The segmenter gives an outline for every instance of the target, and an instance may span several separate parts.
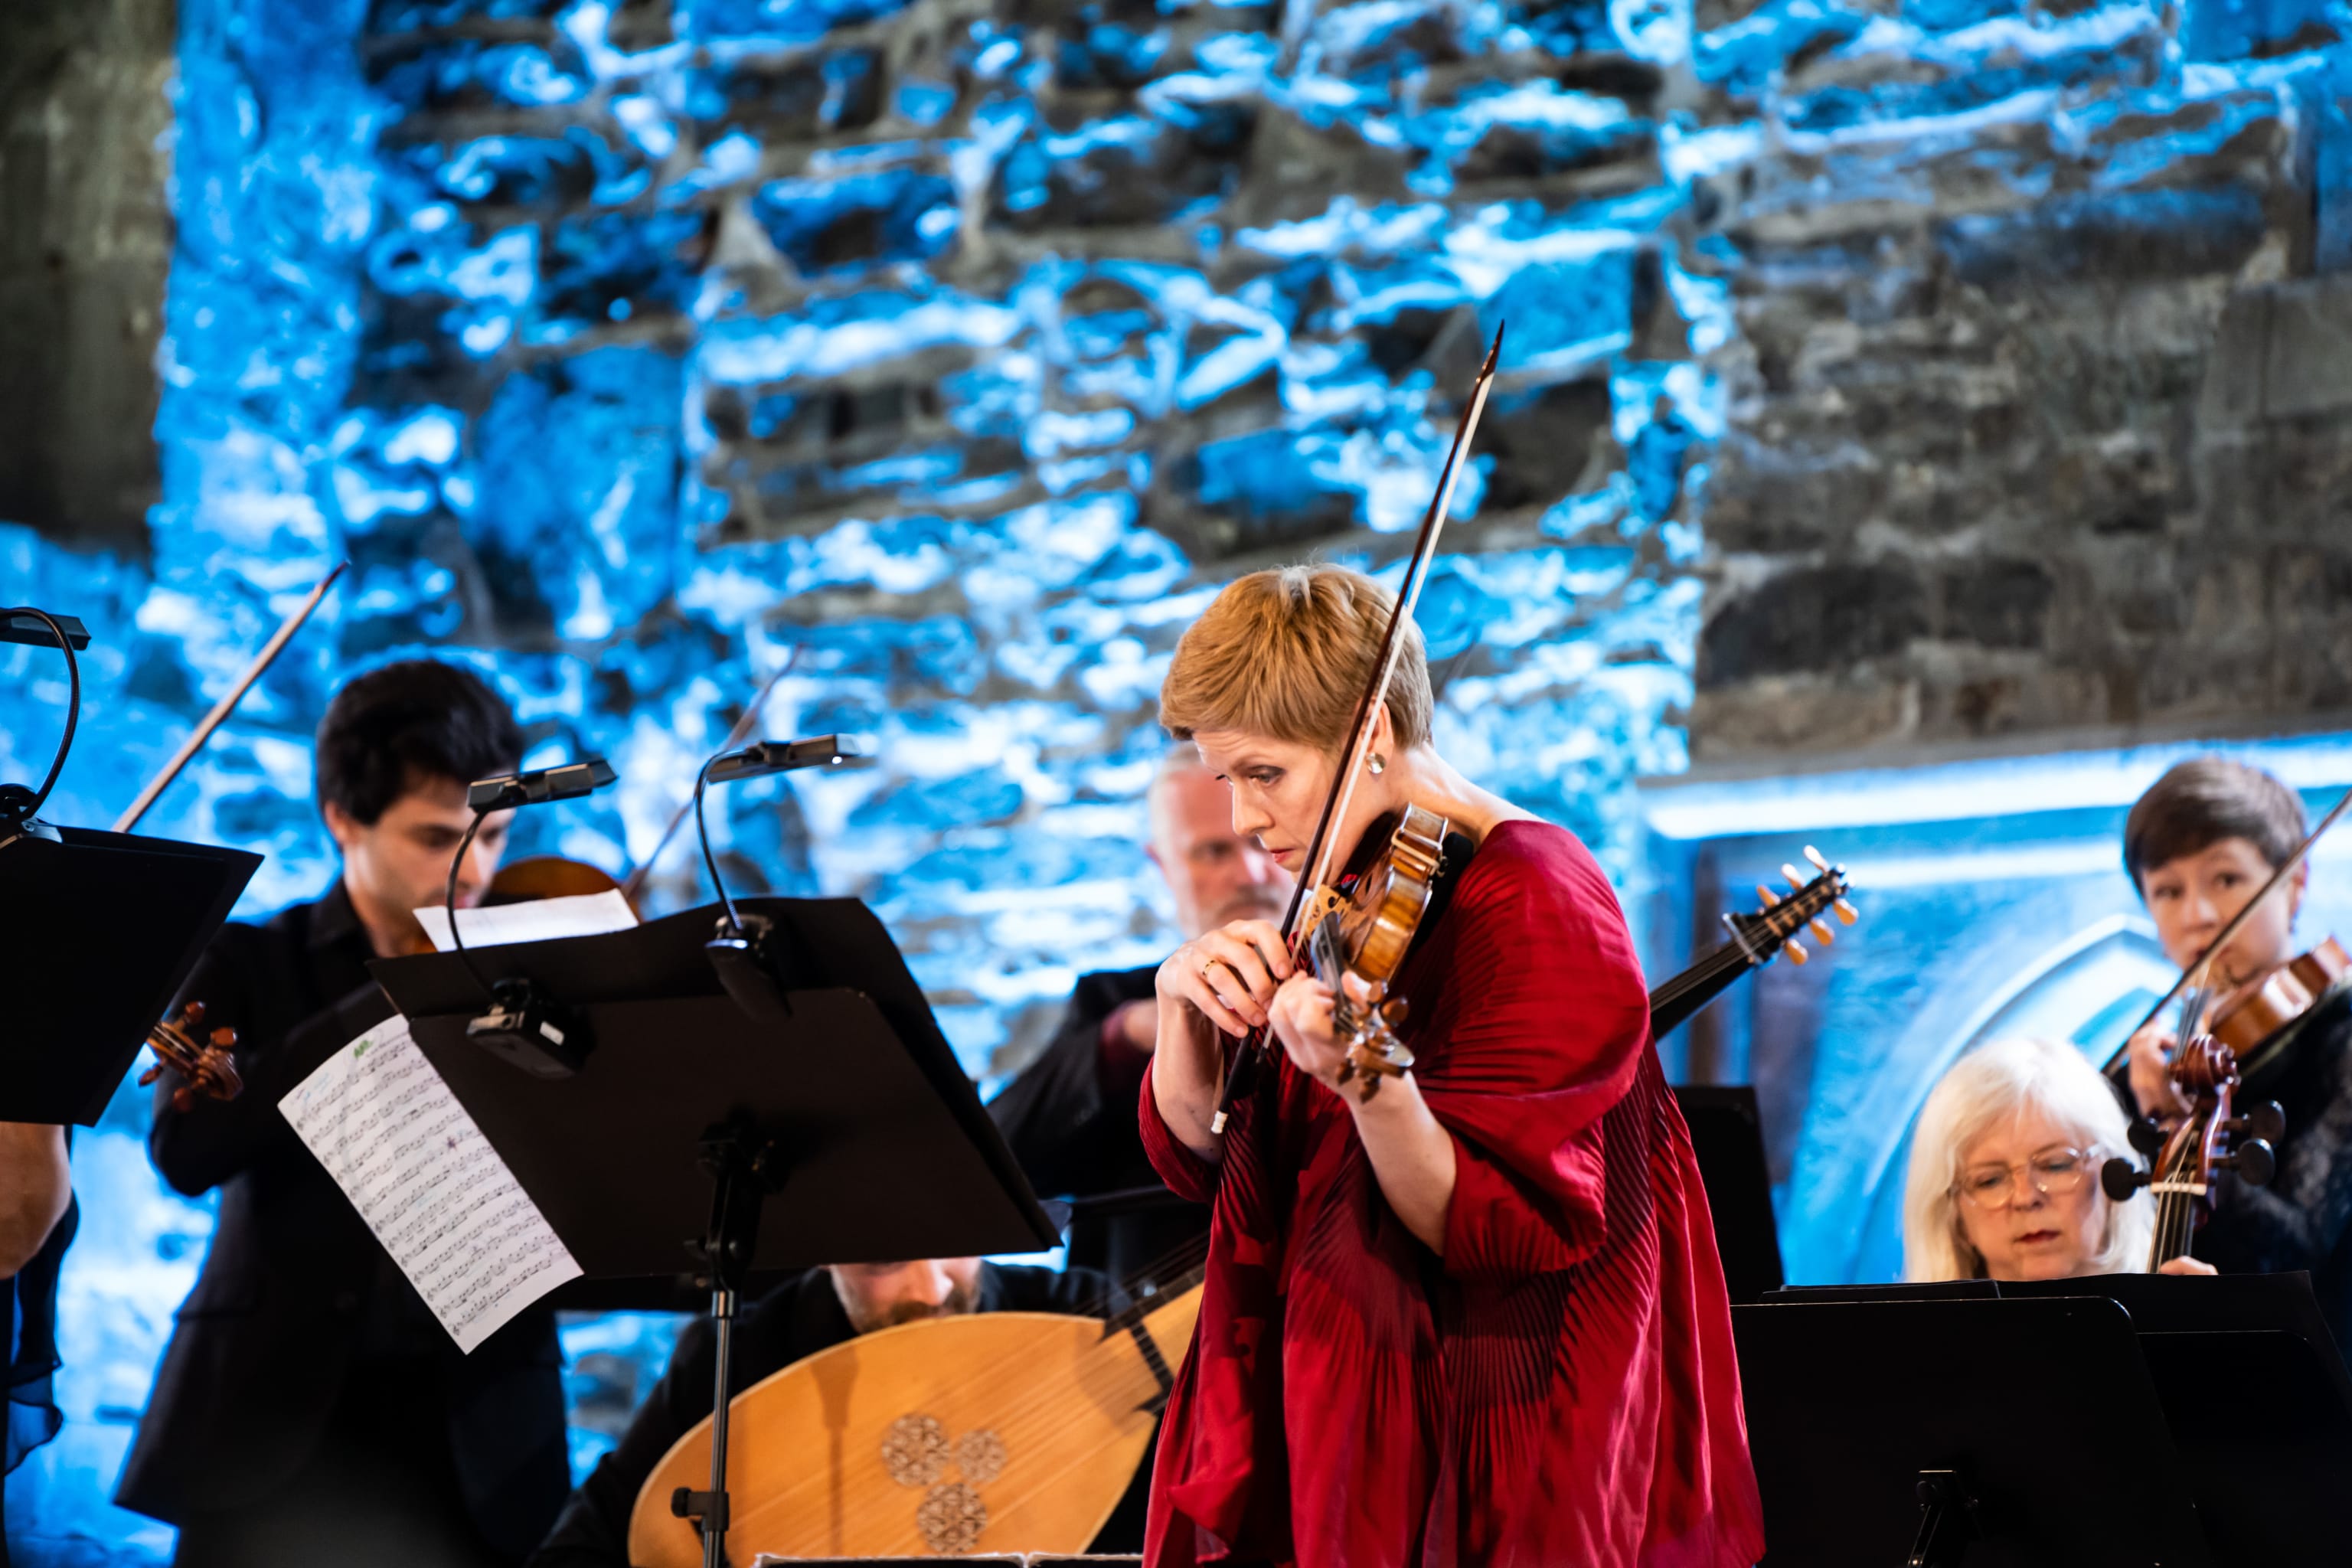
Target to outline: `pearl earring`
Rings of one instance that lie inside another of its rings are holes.
[[[1385,769],[1385,760],[1381,753],[1372,752],[1368,755],[1368,766],[1370,773],[1376,775],[1381,774]]]

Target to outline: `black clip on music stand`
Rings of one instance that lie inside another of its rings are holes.
[[[467,950],[482,981],[453,952],[374,961],[370,969],[409,1022],[413,1036],[591,1280],[675,1277],[681,1236],[709,1278],[717,1350],[711,1489],[674,1500],[701,1531],[706,1564],[724,1563],[728,1373],[735,1298],[756,1258],[766,1268],[1036,1250],[1057,1245],[1055,1236],[880,921],[857,900],[744,899],[735,904],[768,922],[762,962],[722,977],[710,942],[717,909],[706,906],[621,932]],[[537,1078],[467,1039],[467,1024],[485,1007],[483,982],[526,981],[587,1026],[594,1046],[570,1077]]]
[[[2059,1564],[2071,1568],[2209,1568],[2213,1561],[2184,1479],[2184,1469],[2125,1309],[2104,1298],[2036,1300],[1763,1303],[1732,1308],[1750,1446],[1764,1508],[1768,1563],[1827,1568],[1943,1568]]]

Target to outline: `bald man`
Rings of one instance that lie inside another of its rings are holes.
[[[1143,1151],[1135,1109],[1155,1042],[1154,964],[1129,971],[1088,973],[1080,979],[1047,1049],[997,1096],[988,1108],[1037,1193],[1084,1199],[1146,1190],[1154,1194],[1129,1204],[1079,1205],[1070,1226],[1069,1261],[1101,1270],[1129,1287],[1164,1280],[1198,1260],[1181,1250],[1207,1232],[1207,1210],[1170,1198]],[[1234,832],[1228,789],[1187,743],[1170,752],[1150,787],[1148,855],[1167,882],[1185,941],[1237,918],[1282,919],[1292,880],[1255,841]]]
[[[730,1391],[739,1394],[780,1370],[858,1335],[925,1319],[997,1310],[1097,1316],[1126,1304],[1104,1279],[1083,1269],[1059,1273],[1034,1268],[1000,1266],[963,1258],[908,1262],[828,1266],[791,1277],[746,1310],[738,1321],[730,1363]],[[696,1319],[683,1330],[664,1376],[633,1415],[624,1436],[570,1499],[552,1531],[527,1568],[627,1568],[629,1519],[647,1477],[679,1438],[711,1414],[717,1343],[708,1321]]]

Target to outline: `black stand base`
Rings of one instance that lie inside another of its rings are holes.
[[[1961,1471],[1951,1469],[1922,1469],[1916,1489],[1921,1507],[1920,1525],[1905,1568],[1959,1568],[1968,1545],[1980,1537],[1976,1516],[1977,1498]]]

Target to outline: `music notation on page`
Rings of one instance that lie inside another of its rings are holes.
[[[521,1310],[583,1270],[411,1036],[404,1018],[394,1017],[344,1047],[280,1101],[280,1110],[463,1352],[470,1352]]]

